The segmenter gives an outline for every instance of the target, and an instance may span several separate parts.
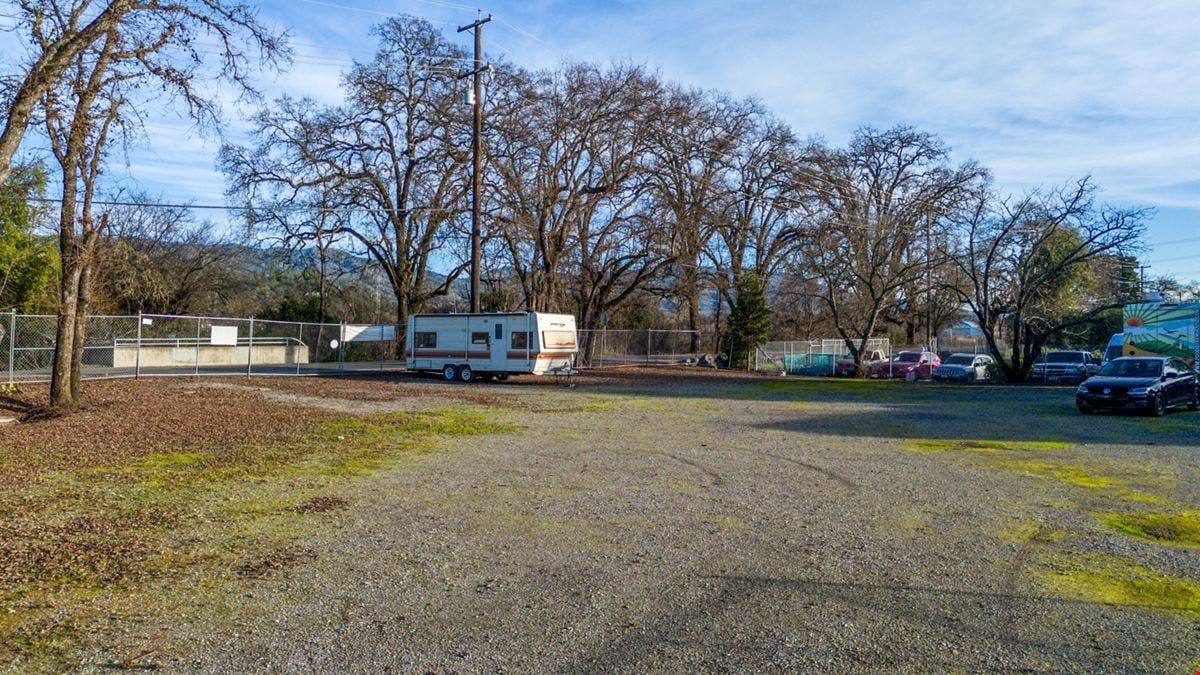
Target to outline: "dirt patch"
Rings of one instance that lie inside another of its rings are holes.
[[[244,578],[264,578],[279,574],[293,567],[316,559],[316,554],[309,549],[293,547],[278,547],[262,555],[250,558],[237,565],[235,569],[237,576]]]
[[[350,505],[350,500],[335,496],[322,495],[314,497],[291,509],[296,513],[307,514],[326,513],[346,508]]]

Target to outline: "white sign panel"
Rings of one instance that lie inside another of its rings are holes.
[[[378,325],[355,325],[349,324],[344,326],[342,342],[346,343],[359,342],[383,342],[395,340],[395,326],[390,324]]]
[[[211,333],[210,344],[216,346],[236,346],[238,341],[238,330],[237,326],[214,326],[211,327]]]

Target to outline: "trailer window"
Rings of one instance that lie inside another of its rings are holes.
[[[414,346],[417,348],[435,348],[437,345],[437,332],[414,332]]]
[[[542,347],[548,349],[572,349],[576,347],[576,337],[574,331],[543,331],[542,338]]]
[[[501,340],[503,336],[503,325],[498,323],[494,327],[494,336],[497,341]]]
[[[487,345],[489,342],[488,334],[485,330],[481,332],[471,332],[471,340],[472,344],[477,344]]]
[[[528,337],[529,333],[524,331],[515,331],[511,333],[511,346],[515,349],[524,349],[528,348]]]

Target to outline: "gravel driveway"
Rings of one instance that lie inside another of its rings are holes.
[[[515,432],[457,438],[425,460],[336,484],[331,491],[351,506],[322,515],[324,523],[282,571],[213,592],[201,579],[185,580],[161,610],[82,657],[90,664],[150,665],[188,671],[487,672],[1106,670],[1194,673],[1200,668],[1200,550],[1185,539],[1155,540],[1113,526],[1114,518],[1150,513],[1190,517],[1200,510],[1200,413],[1175,413],[1164,419],[1074,415],[1070,389],[978,387],[689,376],[685,373],[626,371],[582,380],[577,388],[472,384],[537,405],[504,408]],[[293,403],[313,394],[298,381]],[[432,396],[448,385],[422,381]]]

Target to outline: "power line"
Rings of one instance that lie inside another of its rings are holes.
[[[186,203],[173,203],[132,201],[92,200],[92,204],[97,206],[118,207],[137,207],[200,210],[286,212],[353,213],[392,213],[418,211],[425,212],[466,213],[465,209],[453,209],[418,206],[403,208],[301,206],[270,206],[258,205],[244,206]],[[51,204],[62,204],[62,198],[24,197],[26,201]]]
[[[411,15],[403,13],[387,12],[320,0],[301,0],[304,2],[310,4],[323,6],[350,11],[387,17],[392,18],[398,18]],[[476,8],[440,0],[413,0],[413,1],[465,11],[476,11]],[[452,22],[432,21],[438,23],[450,23]]]

